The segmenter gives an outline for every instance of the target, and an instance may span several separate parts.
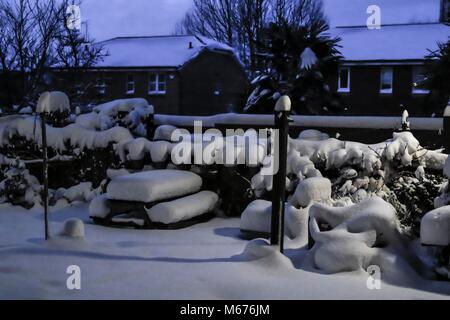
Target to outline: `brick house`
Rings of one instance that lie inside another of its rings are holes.
[[[405,108],[414,116],[429,116],[433,113],[441,113],[443,110],[430,110],[426,108],[429,91],[421,84],[427,76],[426,57],[430,50],[436,50],[438,42],[448,42],[450,35],[450,27],[448,23],[450,15],[450,0],[413,0],[406,2],[381,0],[376,2],[381,10],[381,29],[369,29],[366,23],[368,16],[367,9],[372,2],[365,0],[349,0],[344,7],[341,0],[324,0],[326,14],[329,16],[332,34],[341,38],[341,51],[343,58],[338,71],[330,81],[330,88],[339,94],[342,104],[346,109],[345,114],[356,115],[400,115]]]
[[[99,102],[108,101],[116,99],[139,97],[145,98],[154,106],[157,113],[166,114],[199,115],[208,115],[239,110],[245,100],[248,87],[247,77],[242,65],[236,56],[232,48],[205,38],[192,36],[155,36],[151,37],[121,37],[108,40],[101,43],[109,54],[104,60],[82,74],[84,84],[90,82],[95,84],[89,91],[87,95],[90,99]]]

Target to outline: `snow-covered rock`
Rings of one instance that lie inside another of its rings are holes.
[[[93,218],[100,218],[104,219],[105,218],[109,215],[111,211],[110,204],[109,200],[106,194],[104,194],[94,198],[91,202],[89,206],[89,216]]]
[[[158,140],[168,141],[172,141],[172,135],[175,130],[177,130],[177,127],[170,125],[161,125],[160,127],[159,125],[155,131],[155,132],[153,140],[157,141]]]
[[[188,171],[174,170],[155,170],[119,176],[113,179],[107,188],[107,193],[108,199],[126,201],[132,201],[148,203],[184,196],[198,192],[202,185],[202,181],[201,177],[194,173]]]
[[[272,206],[271,202],[264,200],[255,200],[249,204],[242,214],[240,221],[240,229],[245,231],[249,231],[261,233],[270,233],[271,227],[271,212]]]
[[[445,162],[443,171],[444,175],[448,178],[450,178],[450,158],[447,158]]]
[[[272,206],[271,202],[264,200],[255,200],[249,204],[242,214],[240,222],[240,229],[245,232],[252,232],[266,234],[270,234],[271,230],[271,213]],[[302,208],[298,209],[293,206],[286,204],[285,211],[285,234],[291,239],[296,239],[306,241],[308,236],[308,208],[304,209]]]
[[[83,221],[79,219],[70,219],[65,221],[64,224],[64,228],[61,235],[66,236],[72,238],[83,238],[85,235],[85,230]]]
[[[326,178],[315,177],[313,178],[309,178],[302,181],[298,185],[293,198],[301,207],[306,207],[315,202],[320,202],[327,201],[331,200],[331,181]]]
[[[70,110],[70,103],[69,99],[65,93],[57,91],[51,92],[44,92],[39,98],[36,109],[36,113],[52,113],[58,111],[62,112]]]
[[[95,196],[96,195],[91,182],[84,182],[63,191],[62,196],[63,197],[69,201],[67,202],[82,201],[91,201]]]
[[[428,213],[422,218],[421,225],[421,230],[420,235],[421,239],[421,243],[425,245],[444,246],[450,245],[450,206],[445,206],[434,210]]]
[[[214,192],[208,191],[203,191],[192,195],[168,202],[163,202],[156,205],[149,209],[146,209],[147,214],[152,222],[157,222],[165,224],[170,224],[188,220],[195,217],[208,213],[213,211],[218,201],[218,196]]]

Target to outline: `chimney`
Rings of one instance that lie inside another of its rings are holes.
[[[191,42],[189,42],[189,49],[193,49],[193,43]]]

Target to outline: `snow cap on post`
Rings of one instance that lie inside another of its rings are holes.
[[[68,97],[65,93],[58,91],[51,92],[43,92],[39,98],[36,110],[37,113],[52,113],[58,111],[63,112],[70,109],[70,102]]]
[[[445,109],[444,113],[444,117],[450,117],[450,100],[449,100]]]
[[[280,97],[277,102],[275,107],[275,111],[277,112],[284,111],[288,111],[288,113],[291,109],[291,101],[289,97],[290,96],[285,95],[281,97]]]

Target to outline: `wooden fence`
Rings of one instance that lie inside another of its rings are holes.
[[[381,142],[391,138],[393,132],[402,131],[402,117],[357,117],[335,116],[292,116],[292,122],[290,128],[290,133],[291,137],[296,137],[302,130],[314,129],[327,133],[332,137],[337,137],[342,140],[354,141],[371,144]],[[251,128],[255,129],[270,128],[274,126],[274,115],[222,114],[206,117],[184,116],[177,116],[156,114],[154,117],[154,123],[156,126],[166,124],[190,130],[193,129],[195,121],[201,121],[203,129],[215,128],[224,132],[228,129],[236,129],[240,128],[246,130]],[[420,141],[422,146],[432,149],[446,148],[446,150],[450,150],[450,117],[442,118],[409,118],[411,132]]]

